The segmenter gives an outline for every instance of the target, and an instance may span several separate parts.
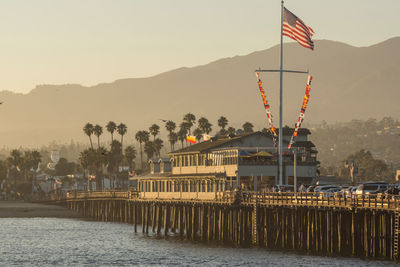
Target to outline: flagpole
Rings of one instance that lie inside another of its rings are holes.
[[[279,185],[283,185],[283,165],[282,161],[283,159],[282,155],[283,141],[283,130],[282,126],[283,106],[283,17],[284,5],[284,1],[282,0],[281,3],[281,31],[280,58],[280,105],[279,126]]]

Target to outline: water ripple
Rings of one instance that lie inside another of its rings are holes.
[[[0,266],[153,266],[291,266],[395,266],[392,262],[384,261],[368,261],[350,258],[335,258],[311,256],[260,249],[251,249],[222,247],[197,243],[184,242],[171,237],[166,239],[150,235],[135,234],[131,225],[56,218],[0,218]]]

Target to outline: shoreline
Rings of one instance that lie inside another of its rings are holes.
[[[0,201],[0,218],[44,218],[48,217],[57,218],[72,218],[83,219],[84,217],[77,213],[62,206],[45,204],[25,202],[23,201]]]

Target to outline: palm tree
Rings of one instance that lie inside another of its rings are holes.
[[[190,136],[191,134],[191,127],[196,123],[196,119],[195,115],[191,114],[192,113],[188,113],[184,116],[183,121],[185,123],[186,123],[189,134]]]
[[[120,136],[121,134],[121,154],[123,150],[122,151],[123,145],[123,136],[126,134],[127,130],[127,126],[125,124],[121,123],[117,126],[117,131]]]
[[[187,130],[184,128],[182,128],[178,131],[177,136],[179,141],[181,141],[182,148],[183,148],[183,144],[186,139],[187,134]]]
[[[32,162],[34,167],[35,167],[36,171],[37,170],[41,161],[42,157],[41,153],[39,151],[35,150],[31,151]]]
[[[232,127],[228,127],[227,132],[229,135],[234,135],[236,133],[236,129]]]
[[[127,161],[130,171],[131,173],[133,169],[134,160],[136,157],[136,150],[134,146],[127,146],[125,149],[125,157]]]
[[[107,171],[108,171],[112,180],[112,185],[114,188],[115,184],[115,181],[118,173],[118,169],[120,165],[123,160],[122,150],[122,146],[120,142],[116,140],[115,140],[111,143],[110,150],[110,151],[108,155],[107,167]]]
[[[171,146],[171,151],[175,150],[174,149],[174,146],[178,139],[178,137],[177,133],[173,132],[172,132],[168,135]]]
[[[85,149],[85,150],[81,152],[79,157],[78,161],[82,167],[84,171],[84,175],[83,178],[86,179],[86,172],[89,172],[91,168],[92,163],[91,158],[91,153],[90,149]],[[89,189],[89,183],[88,185],[88,191]]]
[[[174,122],[170,120],[166,122],[165,127],[168,132],[171,133],[176,129],[176,125],[175,122]]]
[[[113,141],[113,134],[115,131],[117,127],[116,123],[112,121],[109,121],[107,125],[106,126],[107,131],[111,134],[111,144]]]
[[[152,136],[153,134],[153,141],[155,141],[156,137],[159,133],[160,132],[160,128],[157,124],[153,124],[153,125],[149,127],[149,131]]]
[[[138,131],[135,136],[135,139],[139,142],[140,146],[141,162],[141,167],[143,170],[143,152],[142,143],[146,143],[149,139],[149,133],[146,131]]]
[[[224,130],[228,123],[228,121],[226,117],[222,116],[218,119],[218,126],[222,127],[220,128]]]
[[[87,136],[88,136],[90,141],[91,147],[93,150],[93,144],[91,138],[92,133],[93,135],[94,128],[92,124],[88,123],[84,126],[83,130],[84,132]]]
[[[96,137],[97,135],[98,143],[98,148],[100,148],[100,139],[99,139],[103,132],[103,128],[99,125],[96,124],[93,129],[93,132]]]
[[[163,141],[161,139],[157,138],[158,139],[155,139],[153,143],[154,143],[154,147],[157,155],[158,155],[159,158],[160,156],[160,150],[162,149],[163,145]]]
[[[198,120],[198,124],[199,128],[204,132],[202,133],[206,133],[208,134],[212,131],[212,127],[211,129],[212,124],[210,123],[209,123],[208,119],[207,119],[203,117]]]
[[[253,127],[254,127],[252,123],[248,122],[245,122],[242,127],[243,127],[243,129],[245,133],[249,133],[253,132]]]
[[[10,152],[10,156],[7,159],[8,164],[11,165],[14,175],[14,191],[16,187],[17,177],[17,176],[21,168],[21,166],[23,163],[23,158],[22,154],[19,150],[15,149]]]
[[[196,128],[193,133],[197,140],[199,142],[203,135],[203,131],[199,128]]]
[[[100,146],[95,152],[95,164],[96,170],[95,168],[96,174],[96,184],[98,188],[103,188],[104,190],[104,168],[109,162],[109,154],[110,152],[105,148]]]
[[[33,183],[33,178],[36,177],[32,174],[32,170],[34,173],[38,168],[38,166],[41,161],[41,156],[39,152],[34,150],[32,151],[29,150],[24,152],[24,154],[20,163],[20,169],[22,170],[25,180],[28,180],[28,177]]]
[[[173,147],[172,140],[171,136],[174,137],[173,134],[174,130],[176,129],[176,125],[174,121],[168,120],[165,125],[166,130],[169,132],[169,139],[171,147],[171,151],[173,151]]]
[[[147,160],[151,160],[149,159],[153,158],[155,152],[156,152],[154,143],[152,141],[148,141],[145,143],[144,150],[147,156]]]

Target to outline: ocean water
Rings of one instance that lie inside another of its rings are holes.
[[[135,233],[132,225],[70,219],[48,218],[0,218],[0,266],[293,266],[397,266],[389,261],[369,261],[353,258],[335,258],[303,255],[290,252],[269,251],[265,249],[224,247],[200,243],[186,242],[174,237],[162,238],[155,236],[145,236],[141,232]]]

